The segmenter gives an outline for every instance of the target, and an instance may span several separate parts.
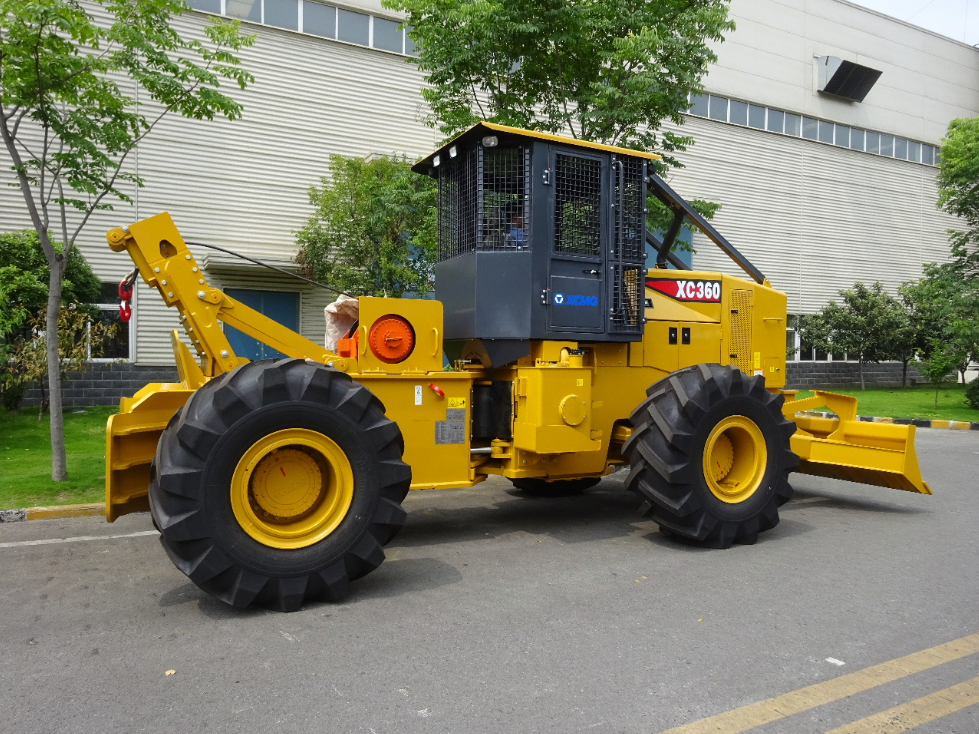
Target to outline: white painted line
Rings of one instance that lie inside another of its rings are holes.
[[[832,657],[827,657],[825,661],[838,666],[844,666],[845,662]]]
[[[68,543],[75,542],[104,540],[148,536],[154,536],[160,534],[155,530],[150,531],[142,531],[133,533],[104,536],[82,536],[67,538],[48,539],[0,543],[0,548],[6,548]]]

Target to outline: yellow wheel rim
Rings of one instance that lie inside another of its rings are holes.
[[[349,460],[337,444],[325,435],[306,429],[288,429],[269,434],[253,444],[240,459],[233,474],[231,485],[232,508],[239,524],[251,537],[266,546],[283,549],[296,549],[313,545],[332,533],[347,515],[353,498],[354,479]]]
[[[718,423],[708,436],[703,456],[704,475],[710,490],[717,498],[726,503],[737,504],[749,499],[761,486],[767,468],[767,447],[761,431],[754,422],[743,416],[729,416]]]

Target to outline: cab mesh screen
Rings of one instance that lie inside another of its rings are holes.
[[[474,250],[476,245],[478,151],[474,148],[444,162],[443,167],[439,169],[438,186],[438,225],[439,261],[443,261]]]
[[[558,153],[555,162],[555,251],[564,253],[593,256],[601,254],[601,180],[602,166],[599,160]]]
[[[646,204],[645,163],[642,159],[631,157],[621,157],[614,160],[612,170],[614,201],[614,237],[609,259],[612,281],[609,325],[610,331],[617,333],[642,333],[644,320],[644,307],[645,236]]]
[[[478,250],[506,250],[529,248],[528,203],[527,187],[529,159],[529,151],[522,147],[508,148],[491,148],[483,149],[478,195],[480,204]]]

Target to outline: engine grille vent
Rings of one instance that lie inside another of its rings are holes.
[[[746,374],[753,374],[752,345],[752,315],[753,291],[740,289],[732,291],[731,304],[731,323],[730,363]]]

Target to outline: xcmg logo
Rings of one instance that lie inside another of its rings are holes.
[[[568,306],[599,306],[599,300],[598,296],[590,296],[571,294],[555,293],[553,298],[555,305]]]

